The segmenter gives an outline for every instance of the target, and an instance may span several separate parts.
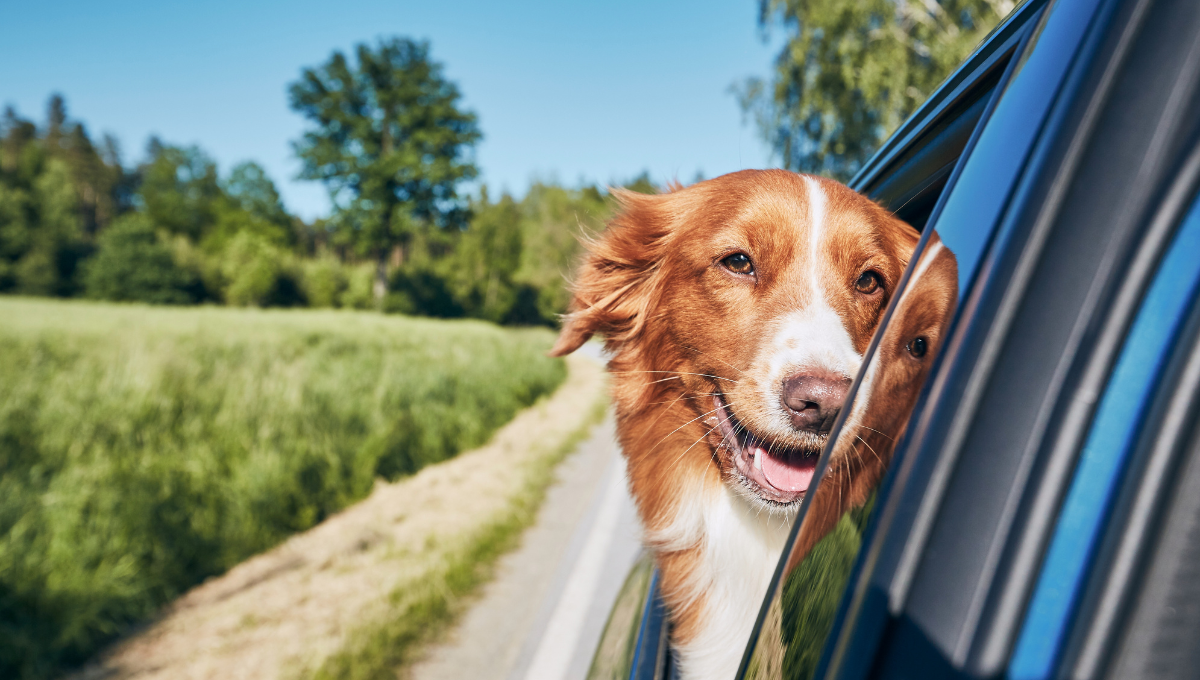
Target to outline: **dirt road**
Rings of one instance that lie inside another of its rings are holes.
[[[535,525],[525,533],[520,549],[503,558],[495,580],[484,588],[483,596],[462,619],[447,641],[430,650],[429,656],[412,670],[416,680],[471,678],[498,680],[555,680],[584,677],[616,593],[640,549],[636,516],[626,489],[623,465],[614,439],[612,420],[609,416],[586,443],[559,467],[559,480],[549,492]]]

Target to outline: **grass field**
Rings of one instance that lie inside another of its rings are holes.
[[[304,529],[369,492],[376,477],[398,478],[480,443],[519,410],[555,388],[566,376],[562,362],[543,356],[553,337],[547,330],[505,330],[479,322],[442,322],[348,312],[242,311],[216,308],[182,309],[0,298],[0,677],[41,678],[89,656],[98,646],[187,588]]]
[[[492,579],[500,556],[520,544],[523,530],[535,521],[546,489],[556,478],[557,465],[585,439],[602,416],[607,402],[604,369],[592,359],[576,355],[565,358],[569,374],[561,386],[497,430],[487,443],[394,482],[376,482],[369,497],[194,588],[164,608],[152,623],[133,631],[66,680],[280,680],[362,680],[407,678],[430,644],[451,634],[456,618],[474,605],[483,585]]]

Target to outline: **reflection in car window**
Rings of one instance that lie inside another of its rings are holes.
[[[954,255],[933,232],[912,269],[912,274],[867,369],[850,412],[834,446],[827,468],[816,490],[787,560],[782,585],[770,606],[746,678],[811,678],[861,543],[861,538],[873,505],[874,492],[888,466],[895,443],[903,437],[918,392],[945,335],[957,301],[958,268]]]
[[[1037,49],[1027,48],[1017,59],[1022,66],[1020,78],[1010,75],[977,144],[968,158],[963,161],[963,175],[986,176],[989,182],[962,183],[949,196],[938,220],[940,225],[953,225],[959,228],[943,228],[945,243],[959,258],[959,290],[965,292],[973,279],[987,245],[993,235],[993,228],[1007,203],[1015,180],[1020,174],[1041,128],[1040,121],[1029,113],[1047,111],[1071,62],[1072,54],[1093,10],[1090,3],[1075,3],[1054,8],[1068,14],[1050,22],[1051,14],[1044,14],[1034,30],[1037,35]]]

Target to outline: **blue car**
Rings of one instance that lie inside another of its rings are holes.
[[[798,560],[786,549],[750,639],[729,643],[746,646],[738,679],[1179,678],[1200,678],[1200,132],[1200,3],[1196,0],[1031,0],[1019,6],[868,162],[850,184],[923,232],[920,250],[935,230],[958,260],[959,298],[955,318],[886,474],[865,505],[846,511],[837,528]],[[611,616],[588,677],[641,680],[675,677],[667,614],[658,596],[653,563],[646,558],[631,572]],[[791,535],[794,544],[820,480],[809,491]],[[820,474],[840,428],[838,424],[817,470]]]

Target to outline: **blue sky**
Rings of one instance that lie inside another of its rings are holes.
[[[223,173],[242,159],[260,162],[280,187],[288,208],[309,219],[327,213],[328,201],[320,184],[293,180],[299,168],[289,146],[305,125],[287,106],[286,87],[304,67],[322,63],[334,49],[350,50],[354,44],[396,34],[431,41],[433,54],[464,93],[465,104],[478,114],[484,138],[476,154],[484,182],[521,195],[534,177],[569,183],[621,181],[647,169],[655,181],[711,176],[747,167],[767,167],[773,161],[753,126],[745,123],[728,86],[750,75],[766,76],[782,39],[777,29],[766,43],[757,24],[758,0],[714,2],[290,2],[24,3],[0,0],[0,102],[41,123],[48,95],[60,91],[67,99],[69,115],[85,122],[94,138],[109,131],[121,140],[125,163],[140,161],[149,134],[177,144],[198,144],[217,160]]]

